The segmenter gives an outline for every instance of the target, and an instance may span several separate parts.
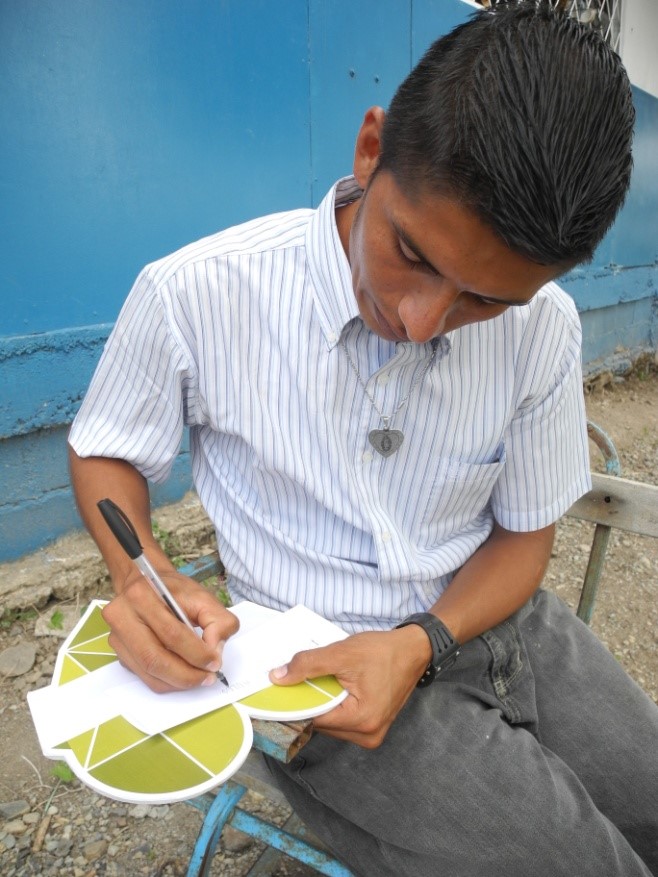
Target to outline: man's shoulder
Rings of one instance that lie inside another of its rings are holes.
[[[578,320],[577,308],[571,296],[554,281],[552,281],[541,287],[532,301],[531,305],[531,309],[556,312],[562,314],[566,321],[571,322]]]
[[[555,282],[550,282],[540,288],[528,304],[521,307],[508,308],[500,317],[482,324],[492,337],[498,337],[498,333],[512,330],[519,344],[530,340],[543,346],[551,338],[580,336],[580,318],[574,301],[569,294]]]
[[[309,208],[301,208],[259,217],[225,229],[195,241],[164,257],[146,266],[144,270],[150,274],[152,281],[158,285],[164,284],[174,275],[203,263],[269,254],[304,246],[306,229],[313,210]]]

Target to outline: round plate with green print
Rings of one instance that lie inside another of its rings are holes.
[[[125,802],[169,803],[197,796],[219,785],[235,773],[246,759],[253,742],[252,724],[246,710],[235,703],[154,735],[144,734],[119,715],[55,747],[53,754],[65,759],[78,778],[99,793]],[[60,650],[52,684],[63,684],[118,659],[108,643],[109,629],[101,617],[102,602],[95,600]]]
[[[348,693],[333,676],[323,676],[289,686],[272,685],[254,694],[242,699],[238,703],[243,706],[252,718],[279,721],[294,721],[311,718],[326,713],[344,700]]]

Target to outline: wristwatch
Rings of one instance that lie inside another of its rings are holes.
[[[426,669],[417,684],[418,688],[430,685],[439,673],[454,663],[459,653],[460,645],[450,632],[443,622],[431,613],[416,613],[409,616],[396,626],[396,629],[412,624],[422,627],[428,636],[432,647],[432,657]]]

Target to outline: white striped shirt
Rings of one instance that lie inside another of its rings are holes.
[[[403,444],[394,455],[384,459],[369,445],[368,432],[382,424],[339,343],[341,337],[380,411],[392,414],[427,365],[432,345],[388,342],[369,330],[359,316],[348,263],[336,229],[334,207],[361,195],[352,177],[334,187],[317,210],[303,209],[261,218],[201,240],[144,269],[123,308],[71,432],[70,440],[78,454],[122,458],[155,482],[166,478],[178,451],[184,425],[189,424],[194,480],[201,500],[215,526],[233,599],[249,599],[281,610],[301,602],[350,631],[389,628],[410,613],[430,608],[459,568],[488,537],[495,519],[508,530],[534,530],[554,522],[590,485],[580,366],[580,325],[573,301],[551,282],[527,306],[511,308],[493,320],[466,326],[440,337],[436,358],[390,425],[405,432]]]

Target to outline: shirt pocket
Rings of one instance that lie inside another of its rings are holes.
[[[489,463],[473,463],[450,459],[441,459],[421,522],[421,540],[427,544],[433,544],[462,533],[472,533],[482,528],[491,515],[489,501],[496,482],[505,465],[505,454],[503,449],[498,459]]]

